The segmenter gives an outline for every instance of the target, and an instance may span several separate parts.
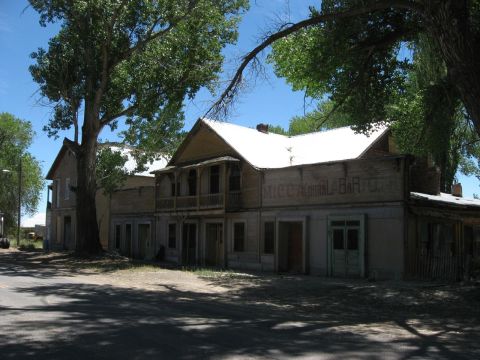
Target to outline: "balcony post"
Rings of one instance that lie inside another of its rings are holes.
[[[227,162],[224,162],[223,167],[223,178],[224,182],[223,189],[223,208],[225,212],[227,201],[227,196],[228,192],[227,190],[228,186],[227,169]]]
[[[201,182],[201,176],[202,172],[200,167],[197,167],[196,172],[197,179],[196,184],[196,192],[197,200],[196,198],[197,212],[200,208],[200,200]]]
[[[173,206],[173,210],[176,211],[177,209],[177,197],[179,189],[177,187],[177,170],[175,170],[174,173],[174,186],[175,192],[174,190]]]

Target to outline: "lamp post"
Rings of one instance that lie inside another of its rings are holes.
[[[20,239],[20,234],[21,214],[21,200],[22,180],[22,161],[21,156],[19,161],[18,178],[18,207],[17,212],[18,210],[17,219],[17,248],[19,247]],[[2,169],[3,174],[4,173],[10,173],[13,171],[6,169]]]

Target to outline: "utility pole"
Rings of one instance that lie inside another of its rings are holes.
[[[21,215],[21,201],[22,181],[22,160],[21,156],[19,160],[19,164],[18,181],[19,179],[18,188],[18,208],[17,229],[17,248],[19,248],[20,239],[20,235]]]

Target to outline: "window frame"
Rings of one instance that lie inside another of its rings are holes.
[[[232,222],[232,252],[237,253],[245,253],[246,251],[247,228],[247,225],[245,220],[236,220]],[[241,250],[237,250],[235,244],[236,246],[235,228],[237,224],[242,224],[243,226],[243,235],[242,248]]]
[[[169,222],[167,225],[167,248],[172,250],[176,250],[178,246],[178,230],[177,223],[175,222]],[[173,226],[174,226],[174,233],[175,246],[172,247],[170,241],[172,240],[171,238],[171,234],[170,227]]]
[[[275,246],[276,226],[276,222],[273,220],[267,220],[263,221],[263,228],[262,237],[263,241],[262,246],[262,254],[267,255],[274,255],[275,253]],[[271,252],[267,252],[266,249],[266,225],[268,224],[272,224],[273,228],[272,229],[272,244]]]

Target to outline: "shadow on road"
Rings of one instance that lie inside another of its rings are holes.
[[[1,321],[0,354],[2,359],[73,359],[104,358],[135,359],[153,358],[157,359],[276,358],[310,357],[314,359],[325,357],[337,358],[400,359],[440,358],[449,359],[479,359],[479,302],[477,288],[457,296],[428,298],[443,290],[372,284],[362,281],[347,282],[301,277],[266,276],[251,278],[245,286],[234,286],[235,279],[210,279],[212,285],[231,285],[232,291],[221,294],[187,291],[159,282],[156,289],[150,291],[92,284],[56,283],[17,289],[21,294],[43,298],[43,305],[17,308],[0,307]],[[11,273],[34,272],[38,278],[46,278],[56,273],[56,268],[36,267],[29,269],[22,262],[11,265],[1,264],[0,269]]]

